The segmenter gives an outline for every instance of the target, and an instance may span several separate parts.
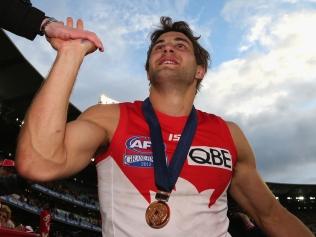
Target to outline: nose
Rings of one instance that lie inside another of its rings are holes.
[[[166,44],[164,48],[164,53],[169,53],[167,52],[172,53],[174,52],[174,50],[173,45],[171,44]]]

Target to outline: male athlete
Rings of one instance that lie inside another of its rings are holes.
[[[36,96],[27,114],[19,138],[17,150],[17,168],[21,175],[37,181],[47,181],[67,177],[80,171],[89,164],[98,147],[107,145],[107,150],[97,156],[98,187],[103,226],[102,230],[103,236],[151,236],[200,236],[231,236],[227,231],[229,223],[227,216],[227,191],[255,221],[268,236],[289,237],[309,237],[313,236],[306,226],[281,206],[261,179],[256,169],[254,154],[245,136],[237,125],[223,120],[217,116],[196,110],[193,103],[199,84],[206,73],[209,55],[199,44],[186,22],[172,22],[171,18],[161,17],[161,28],[154,31],[151,38],[152,42],[149,48],[146,67],[150,88],[149,98],[144,101],[106,105],[96,105],[83,112],[77,120],[66,124],[68,100],[79,69],[85,55],[94,52],[96,48],[91,42],[80,40],[63,41],[59,39],[50,39],[51,44],[57,51],[57,57],[47,79]],[[77,23],[77,28],[83,29],[83,23],[80,19]],[[72,27],[73,21],[68,18],[67,25]]]

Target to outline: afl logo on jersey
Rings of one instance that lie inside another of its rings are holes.
[[[138,136],[133,136],[127,140],[125,144],[126,146],[123,163],[126,165],[136,167],[153,167],[153,160],[150,137]]]
[[[144,154],[147,153],[152,153],[151,146],[151,141],[149,137],[138,136],[134,136],[136,137],[129,138],[126,143],[126,148],[132,151]]]

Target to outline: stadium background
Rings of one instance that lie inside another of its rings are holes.
[[[93,161],[85,170],[74,176],[67,179],[48,183],[33,183],[21,181],[18,176],[15,183],[6,188],[14,190],[14,194],[6,195],[1,195],[1,202],[9,206],[12,211],[12,218],[16,225],[20,224],[31,226],[37,233],[39,222],[39,215],[40,211],[45,205],[49,205],[52,211],[53,217],[50,236],[101,236],[101,224],[97,194],[97,186],[96,173]],[[25,112],[38,88],[39,88],[43,80],[42,76],[36,70],[22,55],[1,29],[0,34],[0,134],[0,160],[7,159],[14,160],[14,155],[17,137]],[[316,185],[267,183],[270,188],[278,200],[290,211],[298,217],[316,234]],[[69,121],[75,119],[81,112],[70,103],[68,117]],[[245,236],[242,230],[236,231],[240,226],[240,222],[235,222],[233,217],[231,229],[236,229],[233,236]],[[238,207],[231,198],[229,201],[229,212],[232,217],[235,211],[240,211]],[[10,168],[13,175],[16,175],[15,170]]]

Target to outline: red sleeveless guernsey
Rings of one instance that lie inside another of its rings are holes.
[[[198,237],[209,236],[216,237],[223,236],[231,236],[227,232],[229,221],[227,217],[227,190],[231,180],[233,168],[237,158],[237,153],[230,133],[225,121],[214,115],[197,110],[198,118],[198,126],[191,146],[179,177],[169,199],[168,204],[170,208],[170,221],[166,226],[160,229],[154,229],[148,226],[145,219],[146,209],[151,202],[155,201],[156,188],[154,179],[153,160],[149,130],[141,109],[142,102],[138,101],[132,103],[120,103],[120,117],[118,126],[107,150],[97,157],[98,190],[99,190],[100,209],[102,217],[102,235],[108,237],[120,237],[124,236],[141,237],[171,236],[175,237],[194,236]],[[167,159],[171,159],[188,117],[174,117],[155,111],[161,126]]]

